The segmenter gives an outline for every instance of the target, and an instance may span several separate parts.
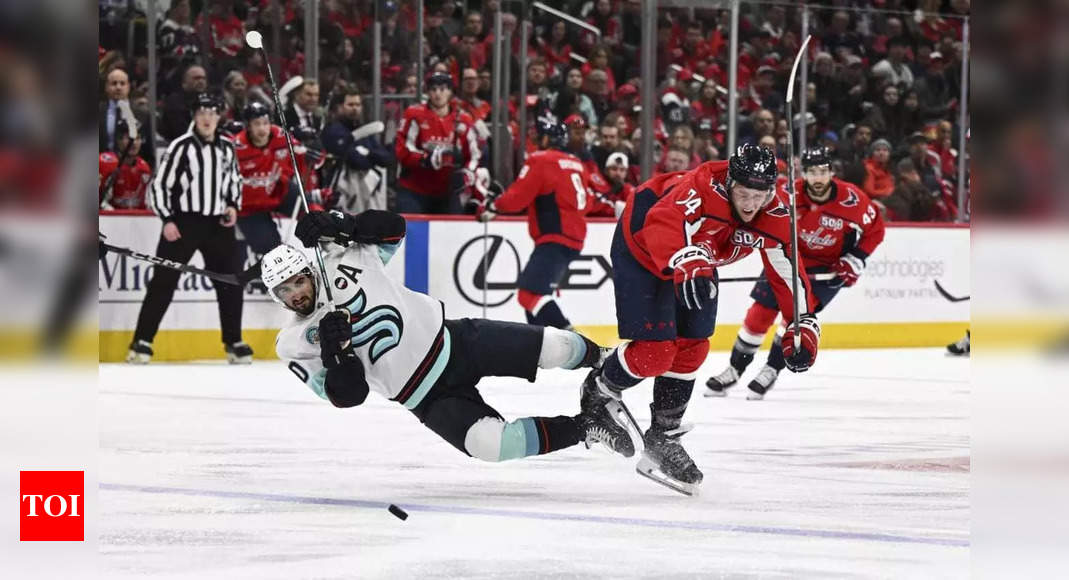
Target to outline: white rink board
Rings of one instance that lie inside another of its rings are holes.
[[[970,295],[970,231],[966,228],[914,227],[891,227],[857,286],[843,291],[821,317],[822,323],[966,322],[969,318],[969,302],[950,303],[935,290],[935,279],[955,295]],[[476,284],[476,275],[484,254],[483,225],[472,221],[447,220],[424,222],[412,220],[409,224],[410,233],[422,228],[426,235],[412,236],[389,264],[388,271],[420,290],[424,279],[426,292],[444,302],[449,317],[482,317],[482,290]],[[578,326],[615,326],[615,311],[609,253],[615,223],[598,222],[589,224],[587,242],[580,259],[573,262],[559,299],[565,314]],[[487,317],[522,322],[524,313],[515,300],[515,281],[534,246],[523,220],[499,220],[489,224],[486,244],[492,254],[488,270]],[[143,296],[146,264],[111,254],[99,268],[100,329],[105,330],[133,330]],[[218,317],[214,292],[201,277],[184,274],[160,329],[217,329]],[[154,254],[161,222],[153,216],[100,216],[100,230],[108,236],[108,243]],[[242,326],[251,329],[271,329],[279,326],[284,316],[265,294],[247,290]],[[750,283],[723,283],[720,289],[718,324],[740,324],[749,305]],[[761,270],[760,258],[755,255],[720,270],[721,277],[756,276]],[[281,219],[282,232],[289,231],[289,219]],[[203,265],[198,254],[190,264]]]
[[[969,320],[969,302],[950,303],[936,291],[933,280],[938,280],[948,291],[960,295],[969,295],[969,232],[968,228],[888,227],[885,241],[868,261],[868,268],[856,286],[841,293],[820,319],[833,323],[964,321]],[[482,316],[482,291],[473,283],[483,255],[483,225],[470,222],[445,221],[430,223],[429,271],[429,293],[444,301],[450,316]],[[609,254],[615,223],[591,223],[581,258],[573,262],[559,299],[563,311],[577,325],[616,325],[612,279],[604,269],[611,264]],[[514,281],[534,246],[524,222],[491,222],[488,245],[500,244],[488,268],[487,285],[505,287],[487,291],[488,317],[523,322],[523,312],[514,297]],[[752,300],[748,297],[753,283],[722,283],[717,324],[740,324]],[[720,269],[720,277],[758,276],[763,268],[760,258],[756,253],[738,263]]]

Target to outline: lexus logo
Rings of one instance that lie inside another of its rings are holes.
[[[497,307],[507,303],[514,297],[521,268],[520,256],[512,242],[499,235],[490,234],[486,236],[478,236],[465,243],[458,251],[453,267],[454,282],[461,296],[468,302],[477,306],[483,306],[483,285],[486,285],[486,307]],[[596,290],[611,279],[612,269],[609,260],[604,256],[593,254],[579,256],[573,259],[556,288],[563,290]],[[483,249],[485,243],[485,266],[483,262]]]
[[[470,303],[477,306],[483,306],[483,285],[486,284],[486,307],[495,307],[503,305],[512,299],[520,271],[520,257],[513,243],[500,235],[491,234],[486,236],[479,235],[465,243],[458,252],[453,267],[454,282],[461,296]],[[483,250],[485,244],[485,265]]]

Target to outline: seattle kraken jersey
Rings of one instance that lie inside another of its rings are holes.
[[[448,333],[444,326],[444,308],[441,302],[421,293],[410,290],[387,276],[384,266],[397,246],[354,244],[347,248],[336,245],[324,258],[328,278],[332,288],[336,309],[344,308],[350,312],[354,350],[363,365],[369,389],[412,409],[421,401],[442,373],[449,358]],[[325,390],[326,370],[321,363],[318,329],[319,322],[330,310],[323,291],[317,287],[317,311],[306,317],[295,313],[276,338],[276,353],[288,363],[289,368],[321,398],[328,399]]]

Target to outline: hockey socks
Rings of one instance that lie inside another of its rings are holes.
[[[594,367],[600,362],[601,350],[597,344],[583,336],[574,332],[551,327],[544,327],[542,345],[538,363],[540,368],[555,368],[574,369],[582,367]]]
[[[778,372],[783,370],[786,365],[782,350],[782,337],[777,334],[770,349],[767,361],[767,365],[773,368]]]
[[[683,379],[666,376],[660,376],[655,379],[653,390],[653,400],[651,408],[652,425],[661,430],[670,430],[678,428],[689,402],[695,383],[694,379]]]
[[[524,418],[505,424],[501,434],[501,441],[498,461],[545,454],[573,446],[581,441],[582,433],[575,418],[567,416],[535,417]]]
[[[526,319],[528,324],[564,329],[572,329],[570,321],[565,317],[554,299],[548,295],[539,295],[520,289],[516,298],[525,310]]]

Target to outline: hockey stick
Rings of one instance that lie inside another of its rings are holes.
[[[754,282],[766,279],[762,276],[755,276],[753,277],[743,277],[721,278],[716,283],[743,282]],[[828,272],[830,273],[824,273],[808,275],[808,279],[812,281],[829,281],[835,278],[836,274]]]
[[[257,265],[236,274],[230,274],[213,272],[153,255],[144,254],[130,249],[107,244],[101,240],[99,244],[102,249],[100,259],[103,260],[104,254],[109,251],[120,255],[128,256],[135,259],[175,270],[204,276],[217,281],[238,286],[242,286],[259,277]]]
[[[284,114],[267,52],[263,45],[262,33],[252,30],[247,32],[245,38],[246,42],[251,48],[260,50],[268,74],[268,78],[282,130],[284,134],[298,187],[300,199],[300,205],[307,214],[309,210],[308,203],[300,170],[296,160],[292,139]],[[334,303],[333,294],[322,255],[322,250],[319,244],[315,244],[314,251],[319,270],[322,277],[322,283],[328,303],[333,311]]]
[[[933,279],[934,284],[938,292],[946,299],[951,302],[959,302],[966,301],[970,300],[970,296],[957,297],[953,296],[947,291],[941,285],[938,280]]]
[[[804,59],[812,35],[808,35],[804,40],[795,58],[789,79],[786,96],[786,119],[788,123],[787,146],[787,160],[788,176],[787,185],[790,202],[789,208],[790,216],[790,235],[792,247],[791,267],[792,271],[792,282],[793,318],[792,322],[794,326],[793,339],[794,352],[798,352],[800,348],[800,332],[799,323],[801,306],[798,293],[799,281],[799,254],[797,230],[797,210],[794,189],[795,177],[793,134],[795,130],[792,113],[792,107],[795,79],[799,65]]]
[[[374,121],[369,123],[368,123],[361,126],[351,132],[352,138],[356,141],[370,136],[379,134],[384,132],[385,126],[382,121]]]

